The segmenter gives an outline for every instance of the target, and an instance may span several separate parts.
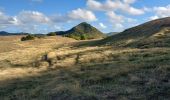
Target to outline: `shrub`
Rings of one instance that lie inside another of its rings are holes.
[[[65,37],[74,38],[72,39],[81,40],[85,40],[89,39],[89,36],[85,34],[68,34],[70,35],[65,35]]]
[[[56,36],[56,33],[54,32],[50,32],[52,33],[48,33],[47,36]]]
[[[30,40],[34,40],[35,38],[35,36],[33,35],[27,35],[26,37],[22,37],[21,40],[22,41]]]
[[[67,34],[69,35],[65,35],[65,37],[74,38],[72,39],[80,40],[80,36],[76,34]]]
[[[80,37],[81,40],[85,40],[89,38],[88,37],[86,34],[82,34]]]

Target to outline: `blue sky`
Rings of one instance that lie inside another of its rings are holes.
[[[85,21],[91,24],[103,32],[107,32],[122,31],[127,28],[143,23],[147,21],[159,18],[166,17],[170,16],[170,0],[0,0],[0,31],[16,32],[20,32],[43,33],[47,33],[52,31],[56,31],[67,30],[80,23]]]

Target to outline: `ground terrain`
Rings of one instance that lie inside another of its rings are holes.
[[[169,100],[170,98],[170,48],[165,46],[163,47],[138,48],[134,47],[117,47],[110,45],[95,45],[101,40],[82,41],[78,41],[68,38],[58,37],[54,36],[35,40],[20,42],[20,36],[4,36],[0,38],[0,100]]]

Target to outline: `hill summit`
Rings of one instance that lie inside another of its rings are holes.
[[[142,48],[151,47],[159,47],[166,46],[170,47],[170,17],[165,17],[167,18],[156,19],[158,20],[153,20],[137,26],[127,29],[124,31],[116,35],[112,36],[109,37],[103,40],[104,43],[111,45],[128,46],[138,47]]]
[[[96,28],[85,22],[83,22],[79,24],[71,29],[67,31],[62,31],[54,32],[58,35],[60,35],[68,37],[74,38],[78,40],[84,39],[82,40],[87,39],[92,39],[103,38],[105,35],[100,31]]]

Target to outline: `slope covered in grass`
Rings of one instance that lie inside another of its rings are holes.
[[[47,54],[48,55],[53,54],[53,56],[43,59],[37,62],[38,64],[33,72],[28,71],[29,75],[23,73],[23,77],[16,77],[9,80],[5,79],[0,81],[0,98],[5,99],[30,100],[30,99],[41,100],[65,100],[63,99],[72,100],[122,100],[126,99],[153,100],[157,99],[160,100],[167,100],[170,98],[169,93],[170,89],[169,85],[170,73],[170,62],[170,49],[168,48],[139,49],[122,48],[102,47],[67,47],[59,48]],[[48,65],[42,71],[42,69],[45,63]]]
[[[108,37],[102,40],[102,44],[112,45],[119,46],[126,46],[142,48],[155,47],[169,47],[170,26],[170,17],[166,17],[168,18],[164,18],[151,21],[145,23],[131,28],[127,29],[124,31],[116,35]]]
[[[67,31],[55,32],[57,35],[60,35],[72,38],[79,40],[84,40],[93,39],[97,39],[105,37],[104,33],[103,33],[94,27],[89,24],[85,22],[83,22],[79,24],[71,29]]]

